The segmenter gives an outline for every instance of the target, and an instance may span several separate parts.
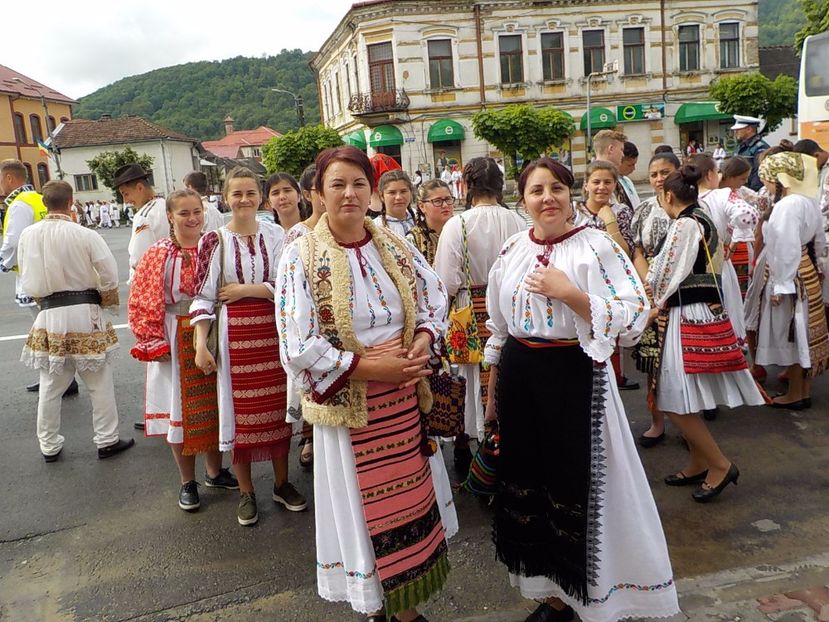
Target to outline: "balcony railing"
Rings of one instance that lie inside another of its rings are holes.
[[[395,112],[407,110],[410,104],[410,100],[404,89],[382,92],[362,93],[356,94],[352,96],[349,102],[348,108],[351,113],[356,116],[384,112]]]

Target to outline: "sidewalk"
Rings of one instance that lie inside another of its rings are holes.
[[[829,622],[829,552],[799,562],[782,566],[761,566],[732,570],[677,581],[682,614],[674,617],[670,622],[815,622]],[[521,622],[533,609],[535,604],[527,600],[526,607],[466,618],[455,622]]]

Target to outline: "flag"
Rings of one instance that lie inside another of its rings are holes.
[[[38,145],[40,155],[44,156],[48,156],[50,151],[49,150],[49,149],[42,140],[38,140],[37,143],[37,147]]]

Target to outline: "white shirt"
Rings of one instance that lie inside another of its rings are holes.
[[[203,230],[203,233],[216,230],[224,225],[224,217],[216,205],[205,196],[203,196],[202,201],[205,217],[205,222]]]
[[[754,206],[742,199],[737,192],[727,188],[711,190],[699,196],[700,204],[706,208],[714,223],[721,243],[728,244],[732,242],[753,242],[755,229],[760,217],[759,210]]]
[[[153,198],[134,213],[132,232],[128,247],[130,272],[130,280],[136,266],[144,254],[156,241],[169,236],[170,232],[170,226],[166,212],[166,202],[164,198]]]
[[[623,175],[619,177],[619,182],[631,202],[631,207],[635,210],[641,202],[641,200],[635,188],[635,186],[630,178]]]
[[[773,286],[773,294],[778,295],[797,293],[794,280],[800,264],[802,253],[802,246],[814,241],[815,254],[818,259],[816,267],[818,271],[822,272],[827,249],[821,214],[816,201],[801,195],[791,194],[781,199],[775,206],[763,230],[767,263],[769,270],[769,281]]]
[[[459,289],[465,285],[463,244],[461,218],[466,226],[471,281],[468,285],[485,285],[491,268],[497,259],[503,243],[515,234],[526,230],[527,226],[525,220],[513,210],[497,205],[478,205],[463,213],[452,217],[445,225],[440,235],[434,263],[435,270],[442,280],[450,297],[456,295]]]

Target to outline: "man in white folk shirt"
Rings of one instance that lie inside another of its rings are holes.
[[[144,170],[140,164],[132,163],[120,167],[116,172],[113,184],[122,197],[125,205],[129,203],[134,206],[134,212],[131,237],[128,245],[129,261],[129,278],[131,282],[134,270],[146,251],[157,241],[170,236],[170,225],[166,212],[166,202],[164,198],[156,197],[152,186],[149,181],[150,172]],[[134,422],[135,429],[144,430],[144,419]]]
[[[209,200],[208,193],[208,184],[206,175],[200,171],[193,171],[184,176],[183,180],[186,188],[196,191],[201,197],[205,213],[205,220],[203,233],[216,230],[224,225],[224,217],[215,204]]]
[[[28,181],[27,171],[23,163],[18,160],[10,159],[0,162],[0,192],[6,196],[5,202],[6,210],[3,226],[3,238],[0,250],[0,272],[16,272],[15,300],[20,308],[30,313],[33,320],[37,317],[38,309],[36,302],[23,291],[18,270],[18,245],[20,236],[25,228],[42,219],[47,214],[41,196]],[[66,390],[65,396],[78,394],[78,385],[74,378]],[[40,384],[36,382],[25,387],[30,392],[37,392]]]
[[[43,219],[22,232],[18,247],[20,274],[23,290],[41,306],[23,350],[21,361],[40,372],[40,386],[37,422],[37,434],[41,452],[46,462],[56,462],[66,440],[60,435],[61,397],[77,371],[89,391],[91,402],[95,445],[99,459],[109,458],[133,446],[134,439],[119,439],[117,408],[110,360],[119,346],[112,324],[103,318],[103,308],[118,308],[118,278],[116,261],[106,243],[100,235],[73,222],[71,218],[72,187],[64,181],[51,181],[43,186],[43,201],[49,211]]]

